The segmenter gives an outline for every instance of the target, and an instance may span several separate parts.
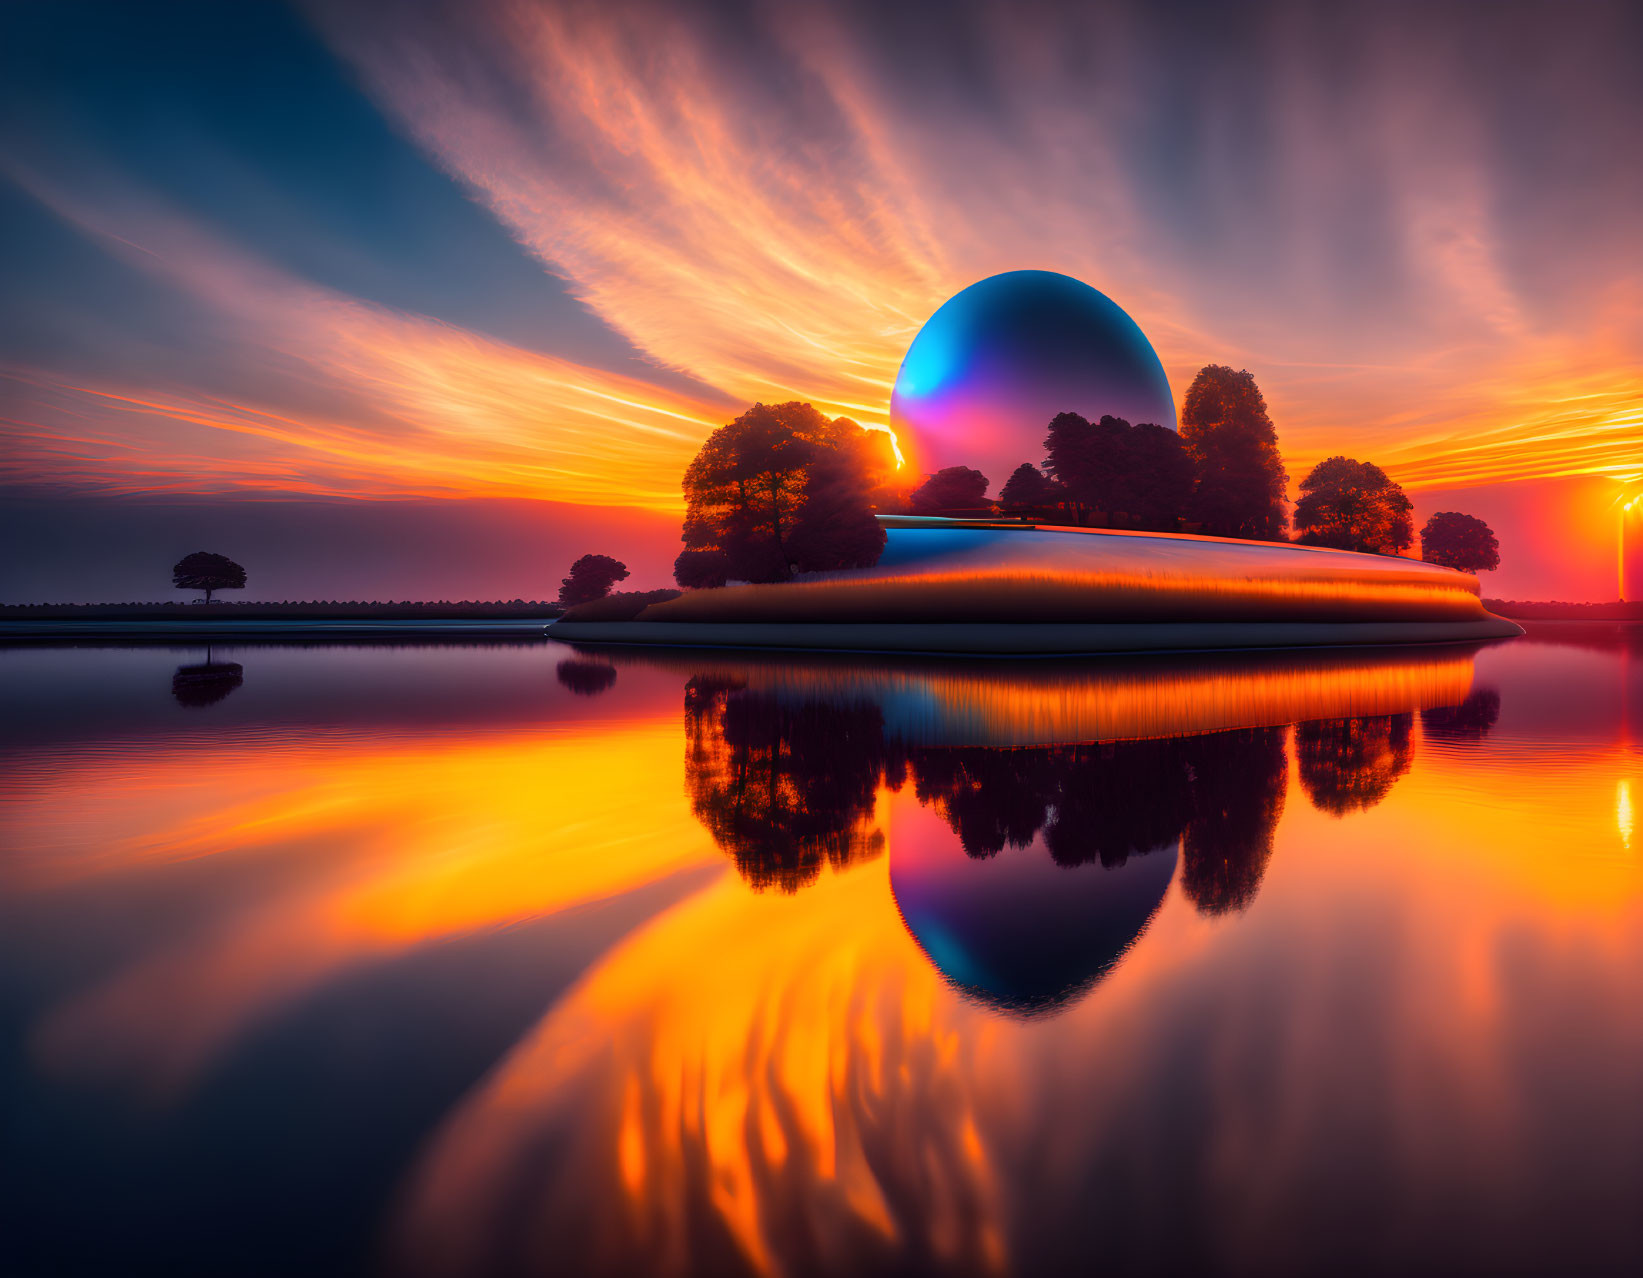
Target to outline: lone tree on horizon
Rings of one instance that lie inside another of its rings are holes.
[[[1468,572],[1496,570],[1500,564],[1499,545],[1493,530],[1481,519],[1460,512],[1438,512],[1430,517],[1421,531],[1421,554],[1425,561]]]
[[[603,598],[608,595],[613,584],[628,577],[630,572],[625,564],[609,556],[598,554],[586,554],[571,564],[570,575],[562,580],[558,598],[559,603],[567,607]]]
[[[1187,515],[1211,535],[1281,541],[1286,521],[1284,503],[1287,481],[1275,429],[1263,397],[1251,373],[1220,365],[1209,365],[1200,370],[1188,390],[1180,419],[1180,438],[1195,468],[1196,480]]]
[[[245,569],[225,556],[210,552],[199,551],[189,554],[175,564],[173,570],[173,584],[176,589],[205,591],[205,602],[210,603],[213,591],[228,589],[244,589],[247,577]]]
[[[1301,496],[1295,507],[1294,520],[1299,542],[1346,550],[1384,554],[1399,554],[1413,543],[1412,503],[1400,486],[1375,465],[1336,455],[1316,465],[1300,485]]]

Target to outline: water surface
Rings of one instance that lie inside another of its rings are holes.
[[[1637,1271],[1643,1247],[1643,629],[1577,622],[1496,646],[1108,661],[957,663],[578,650],[550,643],[419,646],[0,649],[0,1261],[9,1272],[481,1274],[1199,1271]]]

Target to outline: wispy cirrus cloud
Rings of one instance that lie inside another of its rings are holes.
[[[569,502],[667,507],[678,504],[677,476],[723,407],[647,382],[524,349],[426,317],[364,302],[280,272],[129,186],[104,181],[93,200],[69,193],[28,173],[11,175],[66,220],[181,292],[211,320],[227,350],[255,361],[254,388],[232,395],[167,379],[110,381],[28,369],[0,370],[20,405],[4,419],[10,445],[0,477],[25,482],[46,473],[59,482],[118,491],[261,491],[360,498],[422,496],[552,497]]]
[[[1386,457],[1411,485],[1639,470],[1643,432],[1631,416],[1643,322],[1643,257],[1625,228],[1643,190],[1635,178],[1595,167],[1604,149],[1643,139],[1621,107],[1623,13],[1599,9],[1549,42],[1541,24],[1507,10],[1485,29],[1441,15],[1412,40],[1393,15],[1368,9],[1325,14],[1257,9],[1173,23],[1139,8],[1080,15],[975,5],[912,13],[840,6],[748,6],[732,18],[676,5],[423,5],[389,28],[365,8],[326,6],[314,16],[382,103],[600,316],[661,363],[691,371],[740,399],[798,394],[880,421],[896,366],[915,327],[954,289],[994,270],[1042,265],[1082,276],[1119,299],[1154,338],[1178,387],[1208,359],[1252,367],[1274,403],[1294,470],[1338,450]],[[1579,220],[1581,239],[1551,233],[1559,218]],[[1569,167],[1567,188],[1537,180]],[[1542,94],[1538,113],[1523,112],[1523,94]],[[1583,199],[1576,180],[1606,188]]]
[[[1643,150],[1643,97],[1628,59],[1640,20],[1623,6],[1583,5],[1579,20],[1550,25],[1543,11],[1501,5],[1488,20],[1437,10],[1417,24],[1383,6],[1172,11],[1137,4],[1069,14],[1051,6],[712,5],[428,1],[383,14],[374,4],[312,6],[313,29],[357,74],[374,108],[339,76],[323,100],[325,121],[352,107],[351,148],[327,154],[321,128],[298,112],[270,139],[257,112],[160,181],[166,154],[202,128],[198,121],[128,138],[117,99],[87,142],[82,110],[24,116],[0,155],[15,181],[91,247],[180,298],[196,327],[180,339],[157,335],[148,305],[79,305],[65,288],[41,305],[97,357],[0,349],[7,478],[124,491],[291,492],[355,497],[496,495],[673,508],[683,465],[705,433],[749,400],[800,398],[878,425],[901,354],[923,320],[954,290],[995,271],[1033,266],[1074,273],[1114,296],[1155,340],[1177,391],[1209,360],[1252,369],[1272,404],[1292,476],[1335,451],[1376,459],[1413,488],[1580,475],[1643,478],[1643,250],[1636,237],[1643,173],[1614,159]],[[262,50],[278,35],[312,87],[327,64],[311,33],[258,31]],[[513,255],[552,286],[500,293]],[[438,254],[488,264],[462,293],[460,266],[419,269]],[[422,219],[410,234],[391,195],[403,185]],[[240,167],[225,163],[236,142],[261,148]],[[454,176],[493,222],[429,166]],[[392,142],[393,165],[360,164]]]

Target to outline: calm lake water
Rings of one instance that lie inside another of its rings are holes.
[[[551,643],[412,647],[70,648],[0,651],[0,1270],[21,1274],[1126,1272],[1638,1272],[1643,1244],[1643,628],[1571,623],[1492,647],[1055,663],[952,663],[577,650]]]

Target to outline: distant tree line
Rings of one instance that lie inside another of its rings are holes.
[[[109,620],[233,618],[247,620],[302,618],[342,620],[357,619],[501,619],[551,617],[558,614],[560,607],[552,602],[517,600],[505,601],[286,601],[213,602],[209,607],[177,601],[79,604],[22,604],[0,605],[0,620]]]
[[[1483,602],[1486,608],[1498,615],[1522,621],[1547,620],[1567,620],[1633,622],[1643,622],[1643,601],[1596,603],[1557,601],[1516,601],[1485,598]],[[1578,636],[1581,641],[1607,636],[1621,639],[1620,646],[1631,646],[1643,654],[1643,632],[1619,626],[1615,628],[1592,628]],[[1576,643],[1576,636],[1565,632],[1557,637],[1559,643]],[[1604,642],[1597,646],[1610,646]]]

